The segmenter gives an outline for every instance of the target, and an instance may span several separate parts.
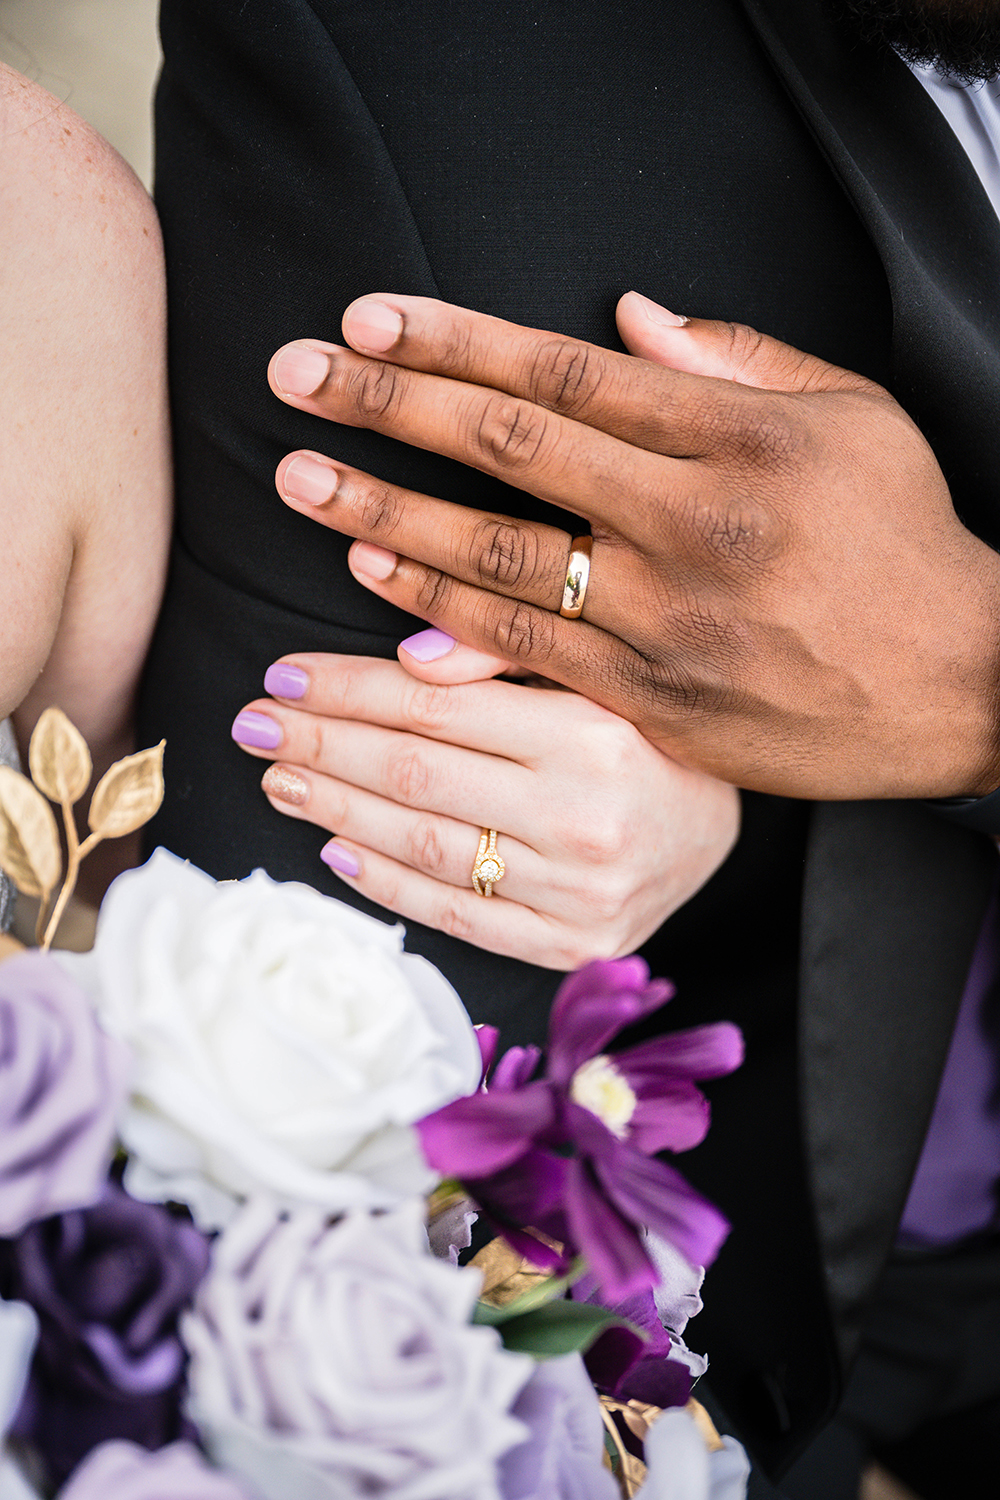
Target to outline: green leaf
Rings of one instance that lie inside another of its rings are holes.
[[[495,1323],[492,1317],[480,1320],[497,1325],[504,1346],[512,1351],[530,1354],[539,1360],[587,1350],[605,1330],[614,1326],[630,1328],[634,1326],[605,1309],[588,1304],[562,1300],[550,1302],[529,1312]],[[486,1309],[491,1313],[508,1310]],[[646,1336],[635,1329],[641,1338]]]

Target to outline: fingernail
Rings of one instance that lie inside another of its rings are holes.
[[[676,314],[672,312],[639,293],[634,291],[632,295],[638,298],[648,319],[653,323],[660,326],[680,327],[686,325],[689,320],[686,316]]]
[[[363,299],[350,307],[344,316],[343,329],[345,337],[355,348],[380,353],[390,350],[400,337],[403,329],[403,320],[400,314],[383,303],[368,299]]]
[[[453,637],[436,628],[431,628],[413,635],[400,643],[401,648],[419,662],[426,663],[438,660],[454,649],[456,643]]]
[[[309,784],[289,767],[277,764],[269,767],[262,778],[261,786],[265,793],[278,800],[294,806],[303,806],[309,797]]]
[[[298,667],[282,662],[277,662],[268,667],[264,677],[264,690],[273,696],[296,700],[304,696],[309,686],[309,676]]]
[[[350,550],[349,559],[352,572],[359,573],[375,581],[385,581],[395,569],[398,559],[395,553],[371,543],[358,542]]]
[[[282,491],[288,498],[310,504],[320,504],[330,500],[336,491],[339,475],[331,466],[311,457],[299,456],[291,460],[284,469],[281,485]]]
[[[276,357],[273,371],[275,383],[283,394],[299,397],[311,396],[326,379],[330,368],[329,358],[324,352],[296,343],[283,347]]]
[[[331,869],[340,874],[350,877],[356,877],[360,869],[359,861],[347,850],[335,842],[330,842],[321,850],[320,857]]]
[[[239,744],[253,748],[274,749],[282,742],[283,734],[280,725],[273,719],[262,713],[246,710],[237,715],[232,727],[232,737]]]

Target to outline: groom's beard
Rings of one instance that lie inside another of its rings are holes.
[[[852,20],[865,40],[893,48],[910,62],[934,65],[964,83],[1000,76],[1000,0],[830,0],[833,5]]]

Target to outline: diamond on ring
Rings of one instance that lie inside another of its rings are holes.
[[[497,831],[483,827],[476,859],[471,873],[471,883],[477,894],[489,898],[493,893],[493,886],[503,878],[506,870],[505,862],[496,850]]]

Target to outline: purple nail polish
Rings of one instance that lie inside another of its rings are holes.
[[[297,667],[281,662],[270,665],[264,676],[264,690],[273,696],[293,700],[303,698],[309,686],[309,679],[306,673]]]
[[[347,850],[335,842],[330,842],[321,850],[320,857],[333,871],[349,877],[356,877],[360,869],[359,861]]]
[[[429,628],[410,637],[401,642],[401,648],[419,662],[426,663],[436,661],[448,654],[454,647],[456,643],[454,638],[437,628]]]
[[[246,710],[237,715],[232,727],[232,737],[239,744],[253,748],[274,749],[280,745],[283,737],[282,729],[277,721],[262,713]]]

